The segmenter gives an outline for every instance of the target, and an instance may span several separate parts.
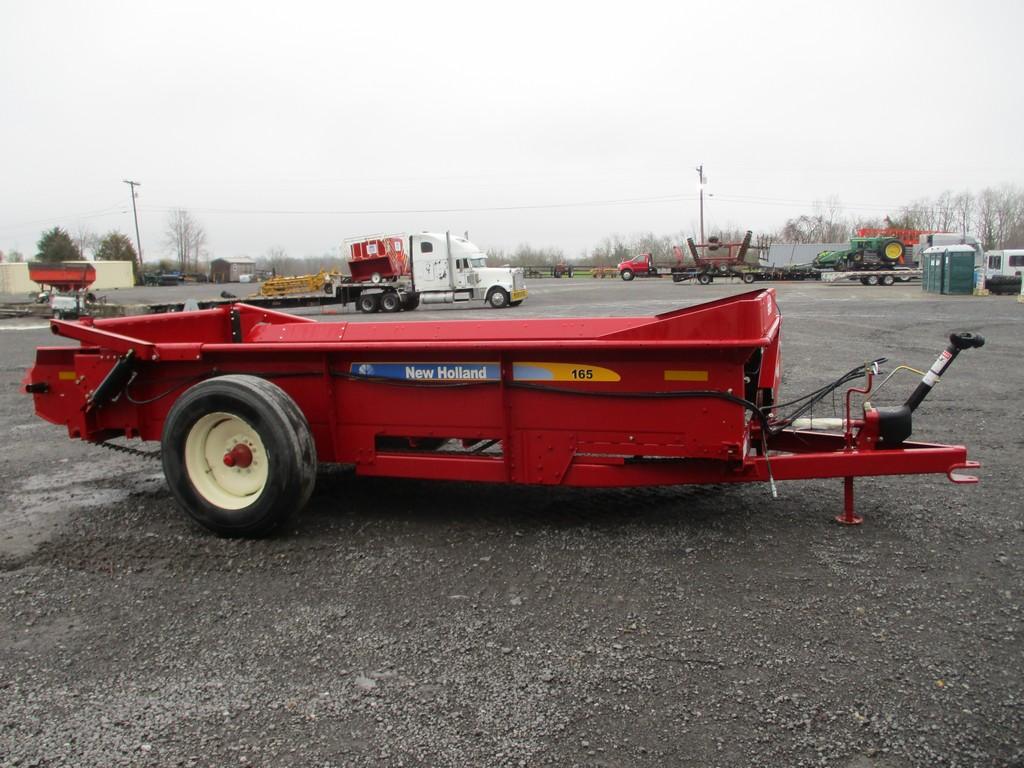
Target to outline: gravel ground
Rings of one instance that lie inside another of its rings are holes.
[[[157,463],[84,445],[36,419],[18,385],[37,345],[55,343],[38,321],[0,322],[0,766],[363,766],[749,766],[1024,766],[1021,473],[1020,389],[1024,307],[1011,298],[927,297],[917,285],[875,288],[794,284],[778,287],[784,318],[785,392],[799,394],[878,354],[923,368],[931,363],[951,330],[981,331],[990,343],[960,357],[914,420],[917,439],[966,444],[983,465],[978,486],[954,486],[940,476],[859,480],[856,491],[866,525],[846,529],[831,522],[841,505],[840,481],[781,482],[776,501],[764,485],[614,490],[543,489],[357,478],[344,468],[323,469],[310,507],[281,535],[264,541],[221,540],[195,527],[175,508]],[[646,314],[741,291],[743,286],[548,280],[530,282],[531,298],[516,310],[444,308],[397,319]],[[892,381],[890,396],[905,397],[914,381]]]

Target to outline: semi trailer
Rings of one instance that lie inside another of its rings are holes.
[[[486,254],[467,239],[447,233],[424,232],[406,237],[399,235],[377,235],[367,238],[355,238],[345,242],[349,249],[348,274],[322,271],[314,275],[270,278],[260,286],[259,297],[263,299],[331,299],[346,304],[354,304],[362,312],[395,312],[415,309],[421,304],[477,302],[500,308],[520,305],[528,296],[522,270],[506,267],[488,267]]]

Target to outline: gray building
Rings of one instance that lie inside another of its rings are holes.
[[[210,264],[210,281],[216,283],[238,282],[243,275],[255,275],[255,262],[247,257],[223,257],[212,260]]]

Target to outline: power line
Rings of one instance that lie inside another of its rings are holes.
[[[438,208],[428,209],[388,209],[342,210],[270,209],[199,208],[189,207],[187,209],[198,213],[217,214],[296,215],[385,215],[513,211],[522,210],[558,209],[563,208],[653,204],[697,199],[692,195],[667,195],[655,197],[546,204],[535,204],[500,206]],[[186,206],[146,206],[142,210],[162,212],[172,211]]]
[[[127,212],[122,203],[105,208],[89,212],[58,216],[52,216],[16,224],[4,224],[0,225],[0,231],[10,230],[58,221],[79,219],[96,218]]]

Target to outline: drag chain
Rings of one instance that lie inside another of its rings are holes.
[[[104,441],[95,444],[101,447],[114,451],[136,456],[146,459],[160,460],[161,452],[159,448],[154,451],[144,451],[133,447],[116,444]]]

